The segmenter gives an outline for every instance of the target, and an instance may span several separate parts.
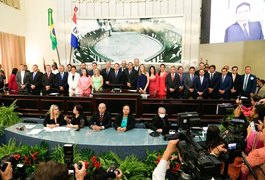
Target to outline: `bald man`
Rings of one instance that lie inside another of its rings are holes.
[[[163,129],[163,126],[170,125],[169,120],[168,122],[168,118],[166,114],[166,109],[163,107],[159,107],[158,110],[157,115],[155,115],[155,116],[152,120],[151,129],[157,132],[162,133]]]
[[[100,131],[109,128],[111,125],[111,114],[105,110],[107,109],[105,104],[104,103],[100,103],[98,106],[98,111],[94,113],[89,122],[89,126],[92,130],[96,131]]]

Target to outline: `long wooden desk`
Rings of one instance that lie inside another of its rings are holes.
[[[197,111],[199,114],[202,120],[210,121],[222,118],[222,115],[216,115],[216,108],[217,104],[226,103],[231,103],[235,105],[235,100],[198,99],[168,99],[164,97],[160,98],[156,97],[148,97],[147,99],[143,99],[138,93],[128,92],[104,92],[94,93],[92,97],[88,96],[84,96],[78,95],[72,97],[64,96],[45,96],[27,95],[11,94],[13,95],[2,94],[0,98],[0,103],[5,105],[9,105],[15,100],[17,100],[18,111],[23,113],[24,116],[44,116],[47,112],[51,104],[57,104],[63,114],[71,114],[73,107],[77,104],[81,104],[84,108],[84,113],[90,117],[97,109],[98,104],[102,102],[106,103],[108,111],[110,111],[114,116],[121,112],[123,105],[128,104],[131,108],[131,112],[135,114],[137,120],[150,120],[156,114],[158,107],[162,106],[166,108],[169,116],[170,120],[176,120],[176,115],[180,112]],[[246,103],[249,104],[248,100]]]

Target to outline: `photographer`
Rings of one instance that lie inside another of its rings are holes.
[[[169,141],[166,149],[160,161],[154,171],[152,177],[153,180],[161,180],[165,179],[166,175],[166,172],[168,168],[168,162],[171,158],[172,154],[176,152],[177,150],[177,146],[179,142],[178,138],[177,140],[171,140]],[[224,148],[224,144],[222,144],[218,146],[214,148],[213,147],[210,151],[210,154],[216,157],[218,157],[221,152],[225,152],[228,151]],[[179,158],[181,162],[181,157],[179,157]]]
[[[101,167],[100,168],[95,170],[93,175],[92,180],[109,180],[113,179],[117,180],[121,180],[123,175],[121,170],[117,168],[114,169],[116,170],[109,168],[107,171],[105,170]]]

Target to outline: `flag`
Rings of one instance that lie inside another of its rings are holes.
[[[55,50],[57,46],[57,41],[55,31],[53,20],[52,11],[53,13],[53,11],[50,7],[48,10],[48,25],[50,28],[50,37],[52,44],[52,49]]]
[[[76,6],[74,9],[74,14],[72,19],[73,23],[73,26],[71,36],[71,45],[73,48],[77,48],[78,47],[78,43],[77,32],[78,34],[77,28],[76,17],[76,13],[78,9]]]

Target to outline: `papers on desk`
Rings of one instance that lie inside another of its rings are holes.
[[[25,125],[26,129],[32,129],[37,125]]]
[[[71,128],[63,127],[59,127],[51,128],[45,127],[42,129],[46,132],[50,132],[63,131],[69,131],[70,129]]]
[[[26,134],[32,135],[36,135],[40,133],[43,129],[34,129],[29,132]]]

